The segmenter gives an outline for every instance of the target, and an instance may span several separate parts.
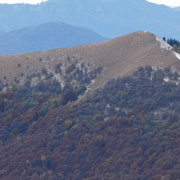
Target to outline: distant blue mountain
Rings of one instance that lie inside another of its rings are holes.
[[[42,3],[38,5],[30,5],[22,4],[10,5],[4,4],[0,5],[0,29],[6,31],[22,28],[27,26],[38,25],[43,23],[55,21],[60,21],[77,26],[81,26],[86,27],[95,31],[104,36],[109,37],[113,37],[118,36],[139,30],[147,30],[162,36],[170,37],[175,38],[180,40],[180,12],[168,7],[162,5],[158,5],[148,2],[144,0],[49,0],[49,1]]]
[[[50,22],[52,23],[48,23],[33,27],[30,27],[5,33],[6,32],[0,32],[0,54],[18,54],[22,53],[38,51],[54,49],[58,48],[62,48],[87,44],[95,43],[107,40],[107,39],[90,30],[86,28],[73,26],[67,24],[61,23],[55,23]]]

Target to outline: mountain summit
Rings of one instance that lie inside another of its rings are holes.
[[[87,72],[94,68],[100,68],[102,72],[98,75],[93,83],[91,83],[91,87],[94,89],[104,86],[108,80],[133,73],[140,66],[145,66],[150,65],[154,67],[164,68],[168,67],[179,71],[180,67],[180,55],[173,51],[173,48],[160,38],[154,34],[144,31],[141,31],[130,34],[111,40],[95,44],[86,45],[55,50],[32,53],[20,55],[4,56],[0,56],[0,76],[5,77],[4,80],[9,83],[14,81],[14,79],[20,81],[31,74],[35,73],[40,72],[45,68],[56,80],[58,78],[55,72],[55,67],[59,64],[64,64],[64,68],[68,66],[66,62],[73,60],[73,64],[77,64],[78,68],[80,63],[82,63],[86,66]],[[21,75],[25,75],[22,77]]]
[[[81,45],[86,44],[95,43],[107,40],[107,39],[90,30],[86,28],[74,26],[58,22],[49,22],[51,23],[47,23],[36,26],[23,28],[23,29],[16,30],[8,32],[0,32],[0,54],[20,54],[29,52],[42,51],[53,49],[62,48]]]

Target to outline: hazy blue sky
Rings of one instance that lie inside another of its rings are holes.
[[[48,1],[46,0],[0,0],[0,3],[7,3],[11,4],[18,3],[23,3],[36,4],[44,1]],[[152,2],[158,4],[164,4],[170,6],[175,6],[173,7],[177,6],[180,6],[180,0],[148,0],[146,1]]]
[[[0,0],[0,3],[6,3],[10,4],[19,3],[24,3],[33,4],[37,4],[44,1],[48,1],[46,0]]]

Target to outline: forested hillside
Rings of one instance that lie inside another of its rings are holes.
[[[166,6],[152,3],[147,0],[48,0],[35,5],[22,3],[12,4],[0,4],[0,180],[180,180],[180,41],[180,10]],[[106,38],[115,38],[110,40]]]
[[[18,179],[27,180],[31,179],[74,180],[110,180],[127,180],[131,179],[136,180],[180,180],[180,115],[180,75],[168,68],[164,69],[148,66],[141,67],[130,76],[122,77],[110,80],[103,89],[99,89],[87,96],[83,96],[88,88],[89,83],[101,72],[101,68],[93,72],[89,72],[87,77],[94,74],[89,81],[81,79],[74,81],[74,79],[67,85],[63,89],[61,84],[55,83],[45,70],[39,77],[45,72],[47,80],[46,84],[40,83],[32,86],[32,80],[24,85],[2,90],[0,96],[0,178],[9,180]],[[81,84],[81,89],[77,90],[74,82]],[[55,68],[57,73],[61,73],[60,66]],[[75,71],[76,65],[73,70],[69,71],[69,75]],[[81,65],[83,73],[86,65]]]

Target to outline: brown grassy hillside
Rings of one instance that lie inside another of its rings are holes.
[[[2,81],[3,79],[8,82],[13,82],[14,78],[15,78],[21,81],[23,73],[25,75],[40,71],[44,68],[50,71],[53,71],[54,66],[61,62],[66,62],[68,58],[70,59],[74,59],[78,62],[83,62],[90,65],[94,67],[103,67],[103,71],[92,86],[94,90],[94,88],[102,87],[108,80],[124,75],[129,74],[134,71],[140,66],[151,65],[157,67],[172,67],[178,69],[180,65],[180,61],[179,60],[169,46],[164,42],[160,42],[156,39],[159,38],[153,34],[148,32],[140,31],[108,41],[100,43],[75,47],[53,50],[52,51],[38,52],[28,54],[8,56],[0,56],[0,75]]]

